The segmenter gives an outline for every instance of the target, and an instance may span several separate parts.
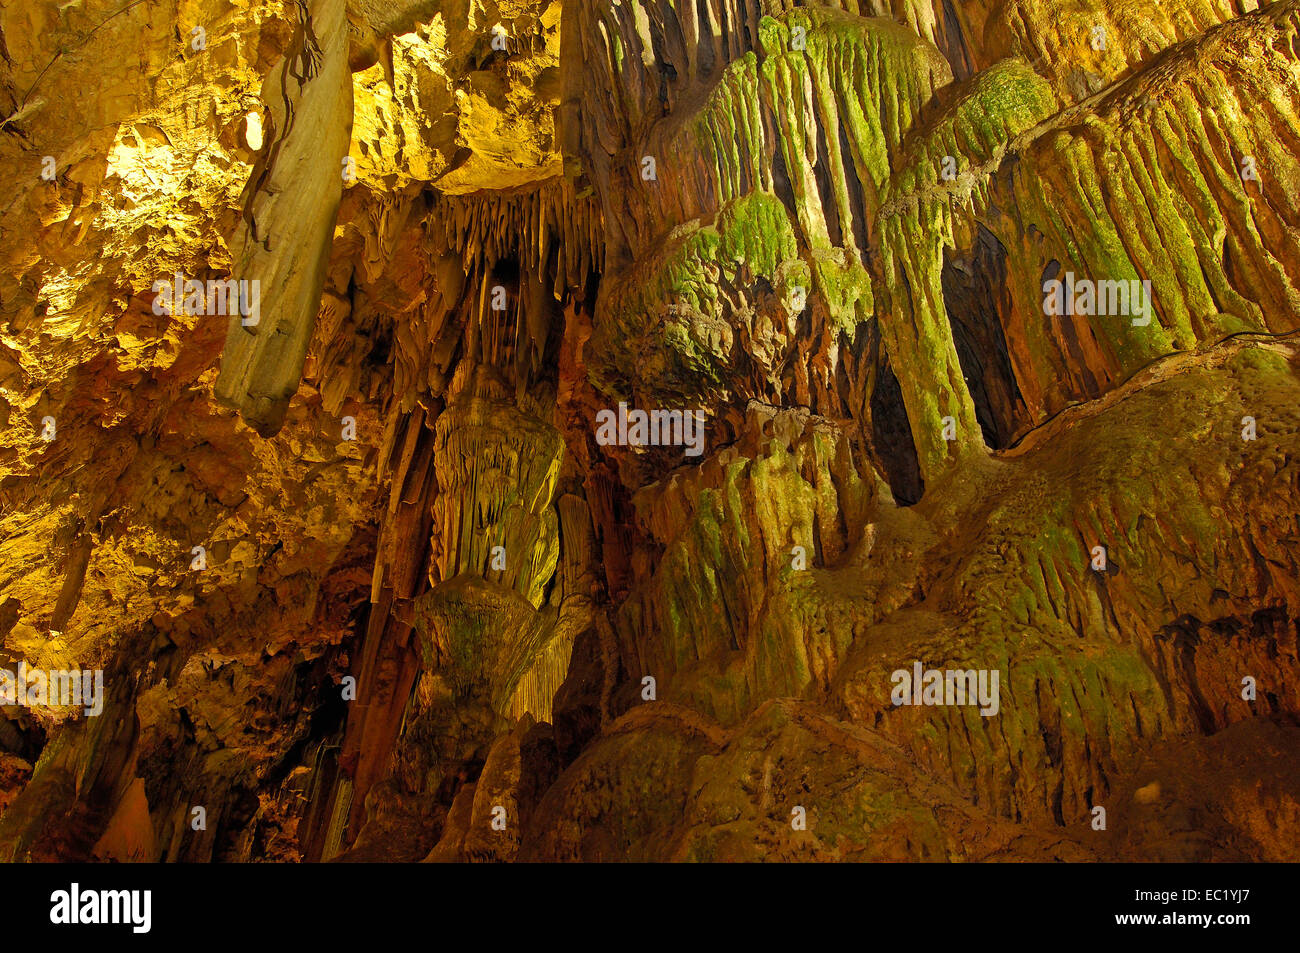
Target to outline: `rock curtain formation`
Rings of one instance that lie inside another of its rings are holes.
[[[25,694],[0,707],[0,857],[7,860],[1300,860],[1300,570],[1300,8],[1295,0],[837,0],[300,0],[12,1],[0,11],[0,551],[0,669],[103,671],[103,713]],[[258,289],[257,317],[230,301],[240,281]]]

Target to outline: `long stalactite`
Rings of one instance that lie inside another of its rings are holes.
[[[11,2],[0,13],[0,152],[9,175],[0,195],[0,860],[143,861],[1299,860],[1300,539],[1300,8],[1295,0],[1090,0],[523,0],[148,4]],[[8,689],[4,674],[98,672],[99,701]]]

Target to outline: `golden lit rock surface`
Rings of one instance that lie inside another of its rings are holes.
[[[1294,0],[895,2],[756,0],[331,0],[150,3],[13,1],[0,10],[0,565],[0,670],[101,671],[102,712],[52,697],[0,707],[0,858],[19,860],[1300,860],[1300,348],[1300,9]],[[913,669],[997,674],[994,697],[972,704],[897,692]],[[626,410],[658,411],[668,440],[638,446]],[[257,285],[255,315],[230,305],[240,281]]]

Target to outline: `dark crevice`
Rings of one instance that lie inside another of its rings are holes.
[[[1006,449],[1029,422],[1023,397],[1016,381],[1003,326],[1003,315],[1010,312],[1010,297],[1006,282],[1006,249],[982,224],[977,231],[974,247],[962,255],[947,251],[941,277],[945,305],[960,363],[986,444],[995,449]]]
[[[861,182],[856,172],[850,140],[840,115],[838,127],[839,142],[850,214],[852,218],[852,232],[856,247],[865,254],[868,244],[866,204]]]
[[[794,192],[790,181],[785,159],[784,149],[779,144],[775,150],[772,165],[773,188],[776,196],[782,201],[791,217],[797,220],[797,210]]]
[[[1064,365],[1077,371],[1079,379],[1072,379],[1069,386],[1062,388],[1066,399],[1094,399],[1100,396],[1102,389],[1087,361],[1079,344],[1077,322],[1080,316],[1065,314],[1045,316],[1046,320],[1056,323],[1056,336],[1064,342]],[[1048,262],[1040,279],[1040,289],[1045,291],[1047,283],[1055,279],[1064,280],[1060,263],[1054,259]]]
[[[887,359],[880,369],[878,380],[871,399],[872,441],[878,460],[898,505],[909,506],[919,501],[925,490],[900,384]]]
[[[706,31],[701,30],[699,34],[697,48],[698,76],[705,76],[711,75],[715,67],[715,56],[712,43],[713,37]],[[697,23],[709,23],[709,13],[707,0],[696,0],[696,9]]]
[[[817,160],[814,167],[815,180],[831,243],[837,247],[843,247],[843,232],[829,167],[829,148],[824,130],[821,124],[817,121]]]
[[[952,68],[954,78],[958,83],[969,78],[976,72],[972,56],[966,44],[961,22],[951,0],[943,0],[942,9],[942,19],[937,44]]]
[[[1222,246],[1222,254],[1221,259],[1224,276],[1228,286],[1239,294],[1248,289],[1243,289],[1241,281],[1234,264],[1234,258],[1229,240],[1225,237]]]

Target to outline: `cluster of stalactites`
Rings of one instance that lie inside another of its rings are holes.
[[[897,378],[921,473],[932,478],[982,447],[981,430],[1009,439],[1073,401],[1099,396],[1154,358],[1245,330],[1287,331],[1297,311],[1289,210],[1294,189],[1264,192],[1248,178],[1262,162],[1279,183],[1293,178],[1294,106],[1271,91],[1293,83],[1295,50],[1285,39],[1296,5],[1284,2],[1240,17],[1221,3],[1174,3],[1168,12],[1094,24],[1070,13],[1070,43],[1047,51],[1051,70],[1039,60],[987,62],[988,50],[977,50],[975,77],[951,89],[955,71],[927,37],[957,49],[928,18],[869,18],[880,10],[721,3],[686,11],[670,0],[613,6],[585,5],[588,88],[607,85],[620,94],[583,101],[582,148],[608,216],[611,268],[630,274],[682,235],[720,221],[747,196],[767,191],[782,201],[796,224],[799,252],[811,274],[812,336],[832,332],[821,386],[795,395],[823,413],[839,346],[864,339],[856,327],[875,318],[887,361]],[[629,376],[694,369],[701,348],[725,365],[729,356],[689,333],[720,318],[722,348],[746,314],[692,315],[683,346],[656,330],[672,326],[693,288],[734,263],[707,259],[675,269],[639,328],[651,352]],[[981,343],[957,341],[943,281],[949,257],[967,255],[979,233],[1004,265],[974,277],[990,282]],[[1120,316],[1052,315],[1044,305],[1042,282],[1066,272],[1151,290],[1145,303]],[[1012,419],[977,419],[969,381],[997,364],[1006,380],[985,380],[981,389],[1024,394],[1025,410]],[[1162,62],[1125,82],[1116,83],[1160,47],[1174,46]],[[613,318],[622,334],[627,323],[612,302],[596,319],[597,337]],[[722,32],[701,29],[706,11],[724,19]],[[1167,20],[1169,28],[1154,40],[1146,26]],[[1015,15],[1038,20],[1042,14],[1014,4]],[[1154,162],[1151,144],[1178,161]],[[1243,70],[1241,49],[1261,51]],[[1075,210],[1081,182],[1090,201]],[[1071,111],[1069,103],[1106,91]],[[1180,261],[1201,264],[1185,274]]]
[[[717,251],[746,249],[745,263],[801,312],[808,301],[809,331],[789,340],[766,333],[758,348],[775,348],[771,366],[784,366],[793,347],[808,379],[765,383],[791,392],[772,396],[793,399],[824,412],[842,413],[836,381],[841,332],[855,338],[857,326],[885,307],[872,275],[879,198],[900,163],[907,135],[940,88],[952,83],[952,72],[936,46],[895,21],[824,7],[811,7],[755,17],[745,40],[723,50],[733,59],[711,70],[712,83],[673,114],[671,96],[639,128],[632,122],[613,132],[604,125],[618,118],[598,103],[592,105],[587,160],[609,210],[611,240],[626,246],[634,271],[686,232],[686,224],[720,231]],[[705,258],[670,269],[654,313],[644,315],[644,328],[619,328],[654,341],[660,327],[672,327],[694,285],[716,283],[715,272],[731,273],[731,260],[710,261]],[[896,365],[926,367],[925,354],[940,354],[943,367],[918,379],[916,387],[949,393],[962,380],[955,353],[938,330],[918,340],[893,336],[886,341],[887,357]],[[742,295],[737,313],[695,315],[684,333],[693,353],[644,362],[650,372],[696,366],[701,351],[727,376],[729,334],[720,331],[718,344],[693,339],[697,330],[720,319],[729,329],[748,319],[741,313],[757,295]],[[974,426],[974,417],[960,409],[957,394],[932,407],[904,393],[913,427],[935,429],[948,413]],[[778,198],[797,232],[788,242],[784,236],[786,216],[741,215],[758,193]],[[593,68],[640,72],[614,34],[606,31],[603,54],[614,63],[596,62]],[[598,313],[598,330],[605,326],[624,298]],[[747,252],[768,248],[777,258],[762,264]],[[738,388],[735,396],[769,395]],[[949,450],[942,442],[931,449],[940,456]],[[884,286],[884,292],[907,287],[901,282]]]
[[[604,263],[603,223],[599,207],[587,196],[578,196],[571,182],[558,177],[532,189],[432,197],[422,223],[422,253],[430,276],[419,299],[395,321],[394,388],[398,408],[406,413],[425,396],[447,396],[460,364],[490,366],[515,386],[519,401],[539,382],[553,376],[548,350],[555,346],[565,304],[583,301]]]
[[[640,130],[718,80],[729,64],[758,49],[762,19],[799,11],[804,14],[838,13],[896,21],[927,41],[943,43],[944,32],[932,0],[828,0],[812,5],[795,0],[642,0],[616,4],[601,0],[585,0],[577,5],[573,32],[578,36],[589,88],[606,88],[616,93],[583,104],[588,116],[596,119],[595,140],[610,144],[619,129]]]
[[[431,253],[438,256],[448,253],[460,254],[466,274],[494,267],[499,261],[510,260],[541,279],[552,276],[552,292],[557,301],[568,291],[581,297],[589,275],[603,271],[603,223],[599,205],[588,195],[578,196],[570,179],[558,177],[533,188],[501,192],[483,192],[457,196],[441,195],[436,198],[427,223]]]

